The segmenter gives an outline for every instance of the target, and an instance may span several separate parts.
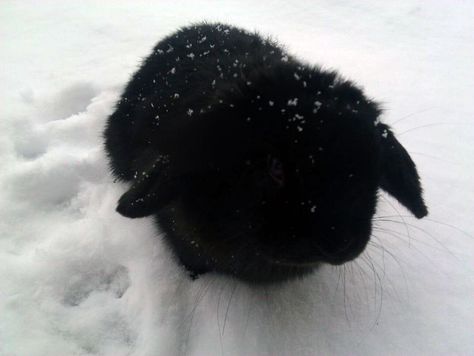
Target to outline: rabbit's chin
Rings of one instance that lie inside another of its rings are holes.
[[[203,228],[199,229],[196,224],[189,224],[190,219],[186,215],[180,203],[174,202],[170,207],[163,209],[155,215],[158,225],[164,232],[164,238],[177,260],[188,272],[190,276],[194,279],[205,273],[212,272],[228,275],[251,284],[273,284],[303,277],[313,272],[324,264],[338,265],[357,257],[365,246],[351,247],[351,252],[341,251],[341,255],[325,255],[318,250],[311,254],[304,256],[300,253],[291,255],[283,253],[274,254],[258,244],[249,244],[247,235],[247,248],[242,248],[242,243],[233,243],[229,240],[223,243],[217,242],[225,240],[215,232],[211,233]]]
[[[319,267],[323,264],[328,264],[337,266],[351,261],[357,258],[365,249],[366,244],[361,244],[357,247],[356,244],[352,244],[335,254],[330,254],[319,249],[317,249],[311,257],[279,256],[270,256],[263,253],[261,255],[270,265],[283,266],[294,268],[301,268],[303,269],[308,268],[315,269]]]

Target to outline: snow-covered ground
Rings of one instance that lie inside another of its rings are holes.
[[[474,2],[458,0],[351,1],[347,0],[301,1],[297,0],[181,1],[12,1],[2,0],[0,8],[0,355],[332,355],[474,354],[474,105]],[[326,267],[307,279],[276,287],[252,288],[223,276],[208,275],[192,283],[174,263],[149,219],[128,220],[114,212],[116,201],[125,188],[109,177],[100,138],[105,120],[125,83],[158,39],[179,27],[201,19],[223,21],[274,36],[296,56],[335,69],[364,86],[369,95],[384,103],[384,121],[393,124],[398,136],[419,166],[431,215],[418,222],[386,195],[380,202],[374,240],[362,258],[341,268]]]

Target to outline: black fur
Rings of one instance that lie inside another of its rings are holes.
[[[379,122],[380,109],[377,104],[366,98],[361,90],[335,73],[305,64],[292,57],[276,44],[255,34],[222,24],[200,24],[182,29],[159,42],[129,83],[107,123],[105,143],[114,175],[131,184],[131,189],[121,197],[117,209],[122,215],[133,218],[154,215],[177,257],[194,276],[209,270],[231,274],[241,279],[259,283],[285,280],[311,272],[320,262],[339,264],[359,256],[369,240],[379,186],[394,196],[419,219],[427,214],[415,165],[388,126]]]

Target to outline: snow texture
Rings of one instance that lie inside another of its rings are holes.
[[[472,220],[474,197],[474,111],[472,103],[474,92],[474,3],[469,1],[438,1],[404,0],[395,2],[365,1],[214,1],[175,2],[113,1],[113,5],[98,1],[65,2],[3,1],[0,5],[0,88],[1,94],[0,125],[0,355],[341,355],[474,354],[474,231]],[[108,172],[101,141],[103,125],[128,78],[159,39],[181,26],[206,19],[217,20],[274,36],[295,56],[335,69],[364,86],[368,94],[385,105],[384,121],[391,124],[419,167],[431,215],[418,222],[391,198],[381,195],[372,243],[360,259],[340,267],[325,267],[306,279],[272,287],[253,288],[229,278],[210,274],[192,282],[175,263],[150,219],[127,220],[115,212],[116,203],[126,186],[114,182]]]

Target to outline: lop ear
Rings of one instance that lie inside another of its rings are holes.
[[[422,197],[422,190],[418,173],[415,165],[408,153],[395,137],[387,125],[380,124],[381,134],[381,179],[380,184],[381,188],[397,199],[403,205],[416,217],[421,218],[427,215],[428,211]]]
[[[125,217],[134,218],[141,218],[152,214],[158,211],[166,205],[177,196],[179,190],[178,184],[178,180],[172,179],[169,174],[167,168],[161,167],[154,167],[148,171],[144,171],[139,178],[134,180],[129,190],[120,197],[116,211]]]

